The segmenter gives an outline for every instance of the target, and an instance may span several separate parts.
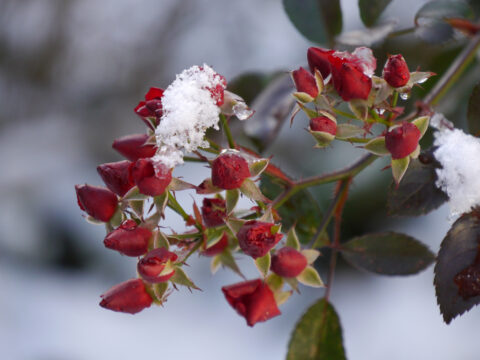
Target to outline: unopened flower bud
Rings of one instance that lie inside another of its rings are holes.
[[[282,239],[282,233],[272,233],[272,227],[276,224],[272,223],[262,222],[254,220],[249,220],[240,229],[237,234],[239,245],[243,252],[249,255],[255,259],[264,256]]]
[[[406,62],[402,55],[398,54],[399,55],[391,55],[388,59],[383,70],[383,77],[387,83],[391,86],[395,88],[405,86],[408,82],[410,78],[410,73]]]
[[[368,97],[372,87],[372,82],[371,78],[364,74],[364,72],[357,66],[351,63],[347,62],[341,58],[331,56],[332,78],[335,89],[344,101],[349,101],[355,99],[362,99],[366,100]]]
[[[139,273],[145,281],[152,283],[156,283],[165,282],[169,280],[175,273],[175,269],[166,267],[169,262],[173,262],[177,260],[178,256],[174,253],[169,251],[165,248],[161,247],[150,251],[139,261],[137,265],[137,269]]]
[[[409,155],[415,151],[418,145],[421,133],[417,126],[412,123],[405,122],[400,125],[387,132],[385,136],[385,143],[386,147],[391,154],[393,159],[398,159],[403,158]]]
[[[298,92],[308,94],[312,99],[312,101],[317,97],[319,92],[316,81],[315,77],[308,71],[303,68],[304,67],[299,67],[299,69],[292,72],[292,77],[296,88]]]
[[[222,237],[218,242],[211,246],[203,250],[201,254],[205,256],[209,256],[209,257],[217,255],[223,252],[226,247],[227,249],[228,245],[228,238],[225,232]]]
[[[300,252],[293,248],[289,247],[283,247],[272,256],[271,265],[271,270],[275,273],[280,276],[289,278],[298,276],[305,269],[308,264],[306,257]]]
[[[102,299],[100,303],[102,307],[113,311],[134,314],[139,312],[151,305],[153,300],[146,290],[145,285],[141,279],[131,279],[113,287],[103,294],[101,296]]]
[[[105,222],[108,222],[112,217],[116,211],[118,204],[117,196],[109,190],[105,188],[84,184],[86,185],[76,185],[75,187],[78,203],[80,208],[95,219]]]
[[[332,50],[328,50],[316,47],[310,47],[307,52],[307,58],[310,69],[313,74],[316,68],[319,70],[323,78],[325,78],[331,73],[330,62],[330,56],[336,51]]]
[[[225,200],[218,198],[204,198],[202,208],[201,206],[202,217],[206,226],[211,227],[219,226],[224,224],[224,220],[226,216],[226,204]]]
[[[125,220],[119,227],[111,232],[105,237],[104,242],[105,247],[119,252],[125,255],[135,257],[145,254],[148,250],[149,241],[152,236],[151,231],[145,228],[139,227],[134,220]]]
[[[152,128],[152,123],[148,120],[149,118],[154,119],[154,126],[157,126],[163,113],[162,99],[164,91],[162,88],[151,87],[145,96],[145,101],[140,101],[138,105],[134,108],[134,112],[142,118],[146,125]]]
[[[310,119],[310,127],[311,131],[325,132],[335,136],[337,131],[337,126],[336,122],[326,116],[322,116]]]
[[[171,169],[169,169],[163,164],[159,162],[155,162],[149,158],[147,159],[138,159],[132,169],[131,173],[133,180],[139,189],[140,193],[150,196],[157,196],[163,194],[166,188],[172,180]]]
[[[281,314],[279,310],[272,291],[266,283],[259,279],[256,279],[222,287],[222,290],[229,304],[236,310],[238,314],[245,318],[249,326],[253,326],[258,322],[263,322]]]
[[[156,150],[155,145],[145,144],[149,137],[147,134],[132,134],[117,139],[113,142],[112,147],[116,150],[122,155],[131,161],[135,161],[141,158],[149,158],[155,155]]]
[[[131,161],[126,160],[122,161],[102,164],[97,167],[97,171],[101,177],[107,187],[113,192],[120,196],[123,196],[135,185],[133,181],[131,176],[130,171],[133,165]]]
[[[247,161],[240,155],[230,153],[226,153],[218,156],[212,163],[212,181],[213,185],[223,189],[227,189],[228,190],[238,188],[242,185],[243,181],[251,175]]]

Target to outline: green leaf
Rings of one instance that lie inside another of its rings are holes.
[[[468,127],[470,134],[476,136],[480,136],[480,82],[474,88],[470,96],[469,100],[467,113]]]
[[[246,178],[243,182],[240,188],[240,191],[246,196],[252,200],[257,201],[261,201],[265,202],[267,200],[253,180]]]
[[[269,251],[265,256],[255,259],[255,263],[257,268],[260,272],[263,277],[266,277],[270,268],[271,262],[271,256]]]
[[[423,162],[418,159],[411,161],[410,165],[401,182],[397,187],[393,182],[390,187],[387,198],[387,208],[389,215],[408,216],[415,216],[427,214],[431,211],[436,209],[448,200],[448,196],[435,185],[437,178],[435,168],[440,166],[435,160],[430,152],[423,152],[420,156]]]
[[[364,146],[365,150],[366,150],[376,155],[380,156],[389,155],[390,153],[386,147],[385,138],[384,136],[380,136],[371,140]]]
[[[399,159],[392,159],[391,164],[393,177],[396,184],[397,186],[400,183],[408,168],[410,161],[410,157],[409,156]]]
[[[196,286],[190,278],[189,278],[181,267],[176,267],[175,270],[175,274],[169,279],[175,284],[176,284],[188,287],[189,289],[192,288],[198,290],[202,290]]]
[[[282,226],[287,229],[292,228],[295,224],[295,230],[300,242],[305,244],[309,242],[316,233],[322,219],[322,214],[316,201],[307,189],[299,191],[295,194],[277,209],[281,219]],[[272,180],[266,175],[262,175],[261,180],[260,187],[265,196],[273,200],[282,191],[283,187]]]
[[[312,287],[323,287],[325,286],[318,273],[312,266],[307,266],[300,275],[297,276],[297,280],[304,285]]]
[[[300,33],[310,40],[320,44],[326,44],[330,42],[333,37],[341,32],[342,28],[342,14],[339,0],[283,0],[284,9],[291,21]]]
[[[480,221],[478,212],[474,211],[470,213],[462,215],[453,225],[442,242],[435,266],[435,276],[434,281],[438,303],[445,322],[450,323],[456,316],[461,315],[476,305],[480,303],[479,278],[480,270],[479,257]]]
[[[300,243],[297,235],[295,231],[295,227],[292,227],[289,231],[287,235],[286,244],[286,246],[293,248],[297,250],[300,250]]]
[[[364,24],[368,27],[372,26],[377,21],[381,14],[385,9],[391,2],[393,0],[359,0],[359,4],[360,16]]]
[[[339,319],[332,305],[322,298],[309,308],[296,325],[291,337],[288,350],[287,360],[346,360],[345,352],[343,347],[342,332]]]
[[[409,275],[418,273],[428,267],[434,260],[434,254],[423,244],[414,238],[404,234],[389,232],[366,235],[352,239],[342,245],[341,253],[348,262],[357,267],[368,271],[383,275]]]
[[[461,18],[472,19],[474,14],[470,6],[465,1],[451,0],[435,0],[427,3],[418,11],[415,17],[415,25],[416,27],[415,34],[423,40],[433,44],[439,44],[447,41],[453,38],[454,33],[453,28],[444,20],[450,18]]]
[[[238,189],[234,189],[230,190],[226,190],[226,212],[227,216],[231,214],[233,211],[239,199],[240,193]]]

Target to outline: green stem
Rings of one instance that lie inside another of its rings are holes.
[[[390,123],[386,120],[380,117],[377,112],[373,109],[369,109],[369,114],[371,115],[375,122],[383,124],[389,127]]]
[[[235,149],[236,147],[234,140],[229,127],[228,124],[227,120],[224,114],[220,114],[220,118],[222,125],[224,131],[227,138],[228,142],[230,148]]]
[[[365,138],[357,138],[353,137],[351,138],[347,138],[343,139],[337,138],[335,140],[347,142],[354,143],[367,143],[372,140],[371,139]]]
[[[172,192],[168,192],[168,207],[170,208],[181,216],[186,222],[190,220],[191,218],[182,207],[171,193]],[[200,225],[199,224],[195,224],[195,226],[198,230],[202,231],[202,229]]]
[[[391,107],[392,109],[396,107],[398,100],[399,94],[398,92],[394,90],[391,102]],[[393,112],[390,112],[388,115],[387,120],[389,124],[390,124],[392,116],[393,116]]]
[[[184,156],[183,159],[184,161],[189,162],[202,162],[202,163],[206,161],[197,157]]]
[[[333,112],[335,112],[337,114],[348,118],[357,120],[357,117],[354,115],[350,113],[346,112],[343,111],[335,108],[332,108]]]

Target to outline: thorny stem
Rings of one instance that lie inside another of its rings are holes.
[[[220,113],[220,117],[223,129],[228,141],[229,146],[231,149],[235,149],[236,147],[235,142],[232,135],[226,118],[225,115],[221,114]]]

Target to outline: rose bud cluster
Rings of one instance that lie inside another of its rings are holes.
[[[258,322],[263,322],[281,314],[278,308],[273,292],[266,283],[259,279],[239,283],[221,288],[229,304],[236,310],[238,314],[245,318],[248,325],[253,327]]]
[[[282,239],[283,235],[280,233],[274,231],[275,224],[254,220],[249,220],[240,229],[237,234],[239,245],[243,252],[255,259],[264,256]]]
[[[238,154],[227,152],[228,153],[221,154],[213,161],[211,166],[212,170],[212,182],[214,186],[228,190],[239,188],[243,183],[245,179],[251,176],[248,164],[244,157]]]
[[[124,221],[119,227],[111,232],[105,237],[104,242],[105,247],[109,249],[115,250],[124,255],[135,257],[145,254],[148,250],[149,243],[152,236],[152,232],[145,228],[139,227],[135,221],[130,219]]]

